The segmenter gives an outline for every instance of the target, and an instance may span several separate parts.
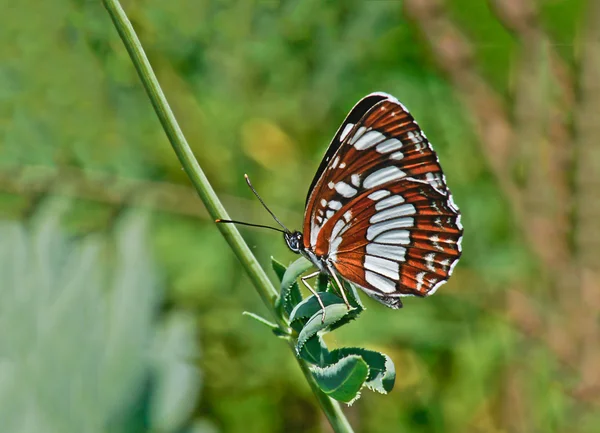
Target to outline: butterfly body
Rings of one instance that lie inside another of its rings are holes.
[[[384,93],[373,93],[360,100],[350,112],[334,137],[309,188],[302,232],[285,232],[284,237],[289,248],[310,260],[320,271],[339,281],[340,277],[358,286],[370,296],[392,308],[401,308],[401,296],[426,296],[435,292],[450,276],[461,254],[462,228],[459,211],[448,188],[436,154],[424,134],[406,108],[396,98]]]

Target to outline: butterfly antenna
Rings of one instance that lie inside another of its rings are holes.
[[[244,176],[249,187],[260,202],[263,206],[273,218],[285,231],[285,233],[291,233],[289,229],[284,225],[279,220],[274,214],[267,206],[257,192],[252,185],[250,180],[247,174],[244,175]]]
[[[264,225],[248,223],[234,220],[228,220],[218,219],[214,221],[217,223],[228,223],[240,225],[270,229],[276,231],[280,232],[285,233],[283,230],[273,227]]]

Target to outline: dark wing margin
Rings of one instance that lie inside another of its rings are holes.
[[[342,144],[343,140],[341,138],[343,132],[348,124],[357,124],[365,114],[375,105],[383,100],[393,98],[392,96],[382,92],[376,92],[368,95],[360,100],[352,109],[336,133],[329,146],[317,170],[307,193],[306,202],[307,204],[309,200],[314,187],[321,177],[329,162]]]

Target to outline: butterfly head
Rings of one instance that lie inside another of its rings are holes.
[[[287,245],[292,252],[299,254],[301,253],[303,246],[303,234],[298,231],[293,232],[284,232],[284,238]]]

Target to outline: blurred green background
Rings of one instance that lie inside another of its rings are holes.
[[[258,191],[287,226],[300,228],[306,191],[331,137],[353,104],[372,90],[392,93],[410,109],[437,150],[464,222],[463,256],[450,282],[431,299],[408,299],[403,310],[392,311],[363,297],[368,310],[355,322],[327,337],[331,347],[360,346],[388,353],[396,363],[397,385],[388,397],[369,392],[345,411],[356,432],[600,432],[600,256],[600,122],[600,2],[593,0],[491,0],[317,1],[140,0],[123,2],[195,155],[233,218],[260,223],[271,223],[244,183],[243,174],[248,173]],[[100,0],[19,1],[0,0],[0,432],[324,432],[331,431],[286,345],[241,312],[267,313],[253,287],[196,196],[169,145],[122,44]],[[295,259],[275,233],[245,228],[242,232],[261,263],[268,269],[271,255],[286,263]]]

